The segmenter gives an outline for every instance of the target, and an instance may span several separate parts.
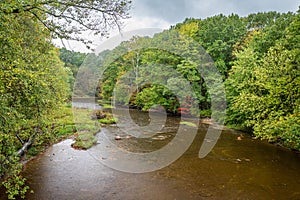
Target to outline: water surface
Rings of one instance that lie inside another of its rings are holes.
[[[114,170],[105,166],[91,155],[92,151],[79,151],[71,148],[72,140],[66,140],[50,147],[47,151],[25,165],[24,175],[28,180],[29,186],[34,190],[34,194],[28,194],[27,199],[47,199],[98,199],[167,199],[260,199],[300,199],[300,154],[254,139],[243,133],[227,129],[222,131],[222,135],[213,150],[203,159],[199,159],[198,153],[207,129],[208,125],[200,124],[199,129],[194,141],[188,150],[176,161],[167,167],[153,172],[138,174],[127,173]],[[148,152],[162,147],[172,140],[180,119],[175,117],[168,117],[164,131],[148,138],[139,138],[129,137],[116,127],[106,127],[101,129],[111,136],[111,140],[121,148],[135,152]],[[132,113],[137,119],[147,119],[147,113]],[[115,135],[120,135],[123,140],[115,140]]]

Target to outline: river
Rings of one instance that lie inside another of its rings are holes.
[[[118,199],[122,200],[133,199],[153,200],[160,199],[164,200],[183,199],[276,199],[300,199],[300,154],[255,139],[244,133],[228,129],[224,129],[217,143],[211,152],[204,158],[198,158],[199,149],[203,141],[208,125],[200,122],[195,139],[186,152],[178,159],[168,166],[155,171],[144,173],[130,173],[118,171],[110,168],[95,158],[93,151],[97,150],[97,145],[88,151],[74,150],[71,146],[72,140],[68,139],[52,146],[43,153],[25,165],[24,175],[34,193],[27,195],[27,199],[55,199],[59,200],[68,199],[86,199],[93,200]],[[111,136],[111,141],[119,147],[134,152],[149,152],[168,144],[174,136],[180,118],[174,117],[168,117],[166,123],[167,130],[152,137],[143,138],[127,137],[118,132],[117,126],[105,126],[101,131]],[[140,119],[147,119],[147,114],[135,111],[131,114]],[[114,140],[115,135],[120,135],[122,139]],[[98,139],[101,143],[101,134],[98,134]]]

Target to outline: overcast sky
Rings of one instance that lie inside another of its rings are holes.
[[[245,16],[251,13],[266,11],[275,11],[282,12],[293,11],[293,12],[297,11],[300,4],[300,0],[133,0],[132,10],[131,11],[132,19],[128,21],[128,26],[134,28],[134,24],[130,22],[136,22],[141,28],[141,25],[146,26],[159,26],[163,28],[170,26],[183,21],[184,19],[189,17],[198,18],[205,18],[216,15],[222,13],[227,15],[233,13],[237,14],[241,16]]]
[[[190,17],[197,18],[205,18],[216,15],[221,13],[227,15],[234,13],[241,16],[245,16],[251,13],[270,11],[286,12],[291,11],[296,12],[300,4],[300,0],[133,0],[132,8],[130,12],[131,18],[125,21],[125,26],[123,31],[133,30],[143,28],[157,28],[166,29],[175,24],[181,22],[185,19]],[[82,51],[82,45],[74,45],[70,44],[70,48],[74,50],[78,50]],[[110,35],[117,35],[117,31]],[[95,43],[99,43],[99,41]]]

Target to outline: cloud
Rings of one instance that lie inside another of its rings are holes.
[[[175,24],[182,21],[186,18],[190,17],[199,18],[204,18],[218,14],[222,13],[227,14],[235,13],[240,15],[245,16],[251,13],[266,11],[276,11],[280,12],[295,11],[298,9],[299,3],[295,0],[254,0],[250,1],[236,0],[134,0],[133,2],[132,15],[138,17],[145,17],[158,18],[170,23],[171,24]]]
[[[124,26],[124,31],[132,30],[136,29],[145,28],[158,28],[165,29],[169,28],[170,24],[170,23],[160,18],[151,17],[145,16],[147,17],[133,17],[130,19],[125,21]]]
[[[235,0],[231,0],[231,3],[237,14],[244,16],[249,14],[250,13],[264,12],[271,11],[286,12],[290,11],[294,12],[298,10],[299,2],[300,1],[294,0],[283,0],[285,1],[279,0],[263,0],[265,1],[260,0],[246,1]]]
[[[132,11],[133,15],[138,16],[144,16],[156,18],[160,18],[170,23],[174,23],[178,21],[183,16],[181,15],[186,15],[189,9],[189,5],[186,0],[137,0],[133,1],[133,9]]]

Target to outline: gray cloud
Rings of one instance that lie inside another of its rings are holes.
[[[178,20],[183,13],[181,13],[182,11],[187,12],[189,6],[185,1],[181,0],[135,0],[133,6],[133,12],[135,16],[148,17],[152,17],[161,18],[169,22],[173,22]]]
[[[222,13],[227,14],[235,13],[241,15],[239,16],[244,16],[250,13],[260,12],[267,11],[276,11],[281,12],[294,11],[298,10],[298,7],[300,2],[296,0],[250,0],[252,1],[244,0],[179,0],[134,0],[133,2],[132,15],[135,17],[148,17],[159,18],[168,22],[172,24],[183,21],[187,17],[201,18],[205,18],[211,16]]]

